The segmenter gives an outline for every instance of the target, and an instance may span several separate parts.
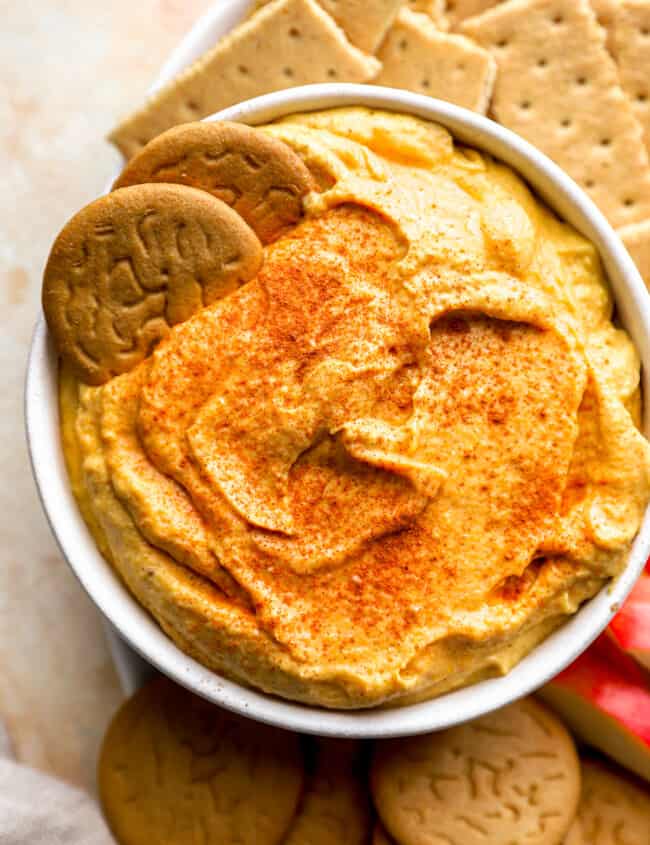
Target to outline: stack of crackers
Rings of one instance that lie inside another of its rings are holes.
[[[115,129],[110,138],[128,159],[158,134],[175,125],[193,121],[254,96],[298,85],[322,82],[357,82],[397,87],[443,99],[490,116],[527,139],[557,162],[593,199],[620,234],[650,288],[650,0],[317,0],[252,0],[249,17]]]
[[[364,744],[351,740],[308,739],[227,713],[160,677],[147,684],[120,709],[107,732],[99,763],[99,791],[106,818],[120,845],[195,845],[201,843],[252,845],[404,845],[647,845],[650,840],[650,795],[645,786],[609,764],[578,753],[574,741],[558,719],[531,697],[470,722],[435,734]]]

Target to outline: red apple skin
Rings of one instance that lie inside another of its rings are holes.
[[[646,669],[650,669],[650,574],[643,574],[636,584],[622,608],[612,621],[609,627],[609,631],[619,647],[642,664]]]
[[[585,742],[607,754],[622,765],[650,782],[650,682],[646,673],[606,635],[602,635],[593,645],[565,670],[539,691],[540,697],[559,714],[576,735]]]

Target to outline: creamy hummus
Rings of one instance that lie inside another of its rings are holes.
[[[612,325],[612,303],[595,248],[551,213],[509,168],[455,142],[442,127],[402,115],[349,108],[294,117],[264,128],[296,149],[316,176],[322,190],[307,197],[305,221],[268,248],[260,276],[175,329],[144,364],[100,387],[86,387],[62,372],[61,403],[65,450],[76,497],[100,548],[134,594],[182,649],[225,676],[287,698],[338,708],[365,707],[424,698],[507,670],[621,570],[650,494],[648,445],[639,432],[639,361],[627,335]]]

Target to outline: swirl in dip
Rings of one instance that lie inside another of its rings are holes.
[[[259,276],[173,330],[142,365],[100,387],[82,386],[63,370],[61,396],[64,443],[75,495],[100,548],[136,597],[183,650],[228,677],[283,697],[330,707],[351,708],[414,701],[506,671],[622,569],[649,497],[649,449],[639,430],[639,360],[627,335],[612,325],[612,303],[595,248],[550,212],[509,168],[455,142],[444,128],[408,116],[346,108],[294,117],[264,128],[299,152],[322,188],[307,198],[304,221],[269,247]]]

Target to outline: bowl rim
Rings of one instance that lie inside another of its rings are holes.
[[[442,729],[477,717],[528,694],[565,668],[602,632],[641,574],[650,550],[650,506],[647,510],[623,572],[504,676],[477,683],[424,702],[387,709],[343,711],[314,707],[280,699],[222,678],[181,652],[130,594],[97,549],[79,513],[69,487],[60,443],[56,389],[57,358],[41,315],[35,331],[29,357],[25,393],[25,422],[32,470],[45,514],[63,555],[92,600],[128,644],[149,663],[184,686],[220,706],[263,722],[305,733],[342,737],[377,738],[411,735]],[[247,101],[210,116],[205,120],[235,120],[255,126],[290,114],[342,106],[366,106],[415,115],[445,125],[456,139],[494,155],[517,171],[548,205],[590,239],[598,248],[613,289],[618,313],[641,358],[646,436],[650,414],[650,298],[641,277],[620,239],[588,196],[554,163],[522,138],[484,117],[451,104],[401,90],[352,84],[326,84],[287,89]]]

